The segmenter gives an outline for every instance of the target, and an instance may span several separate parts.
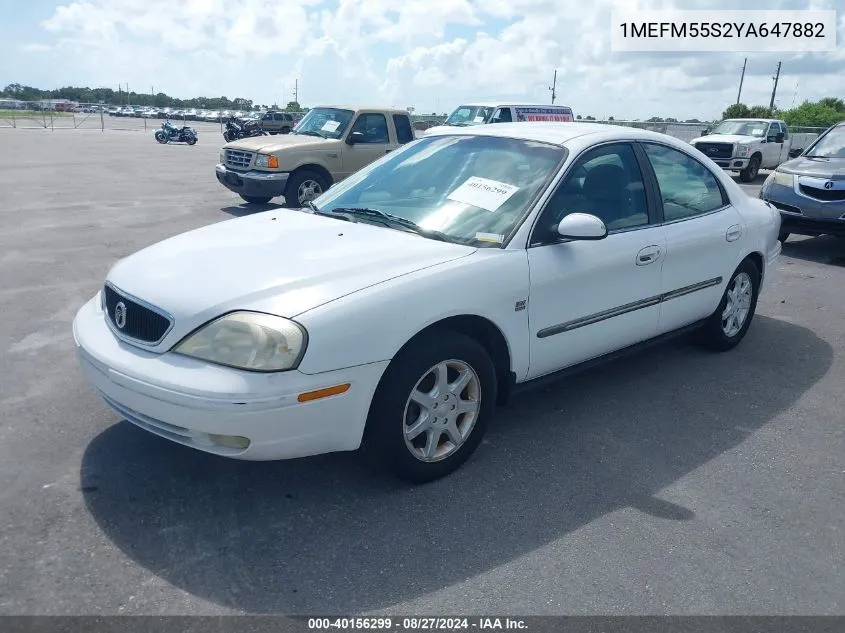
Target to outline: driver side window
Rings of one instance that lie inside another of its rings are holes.
[[[649,224],[648,207],[643,177],[632,146],[626,142],[602,146],[589,151],[579,158],[552,196],[542,212],[531,244],[544,244],[557,241],[557,225],[566,215],[576,212],[591,214],[601,219],[609,231],[643,226]]]
[[[389,143],[389,139],[387,123],[384,115],[379,113],[364,113],[359,116],[352,129],[351,133],[360,132],[365,136],[359,143],[366,144],[384,144]]]

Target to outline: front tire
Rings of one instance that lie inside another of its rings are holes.
[[[755,155],[751,158],[747,167],[740,171],[740,180],[744,183],[750,183],[756,178],[759,172],[760,164],[760,157]]]
[[[286,204],[290,207],[295,208],[301,208],[306,202],[314,199],[328,189],[329,185],[323,176],[315,172],[308,170],[303,170],[295,173],[288,182],[285,193]]]
[[[399,478],[412,483],[425,483],[444,477],[459,468],[479,446],[494,409],[497,396],[497,380],[494,365],[485,349],[473,339],[457,332],[441,331],[413,343],[394,358],[382,378],[373,398],[368,417],[364,445],[383,466]]]
[[[269,203],[273,197],[265,196],[251,196],[239,194],[242,199],[248,203],[261,205]]]
[[[736,347],[746,334],[755,313],[760,285],[760,272],[751,260],[745,259],[732,275],[717,309],[707,320],[699,333],[699,343],[705,347],[717,351],[727,351]]]
[[[157,131],[154,136],[156,141],[161,144],[166,144],[168,140],[168,139],[164,132],[160,131]]]

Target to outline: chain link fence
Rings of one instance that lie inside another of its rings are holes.
[[[165,112],[161,110],[151,112],[139,107],[125,106],[121,108],[100,104],[80,104],[67,111],[46,110],[41,102],[19,102],[16,108],[0,109],[0,127],[60,130],[64,129],[115,130],[151,132],[159,128],[165,118],[174,123],[194,127],[199,134],[222,133],[225,119],[236,113],[228,111],[203,112],[194,110]],[[712,129],[711,123],[652,122],[615,120],[603,121],[580,121],[632,127],[666,134],[687,142],[701,135],[703,131]],[[793,148],[804,148],[826,128],[794,127],[790,129]],[[446,117],[411,113],[411,119],[416,131],[420,131],[443,123]],[[290,112],[297,121],[307,112]],[[241,115],[255,114],[242,111]]]

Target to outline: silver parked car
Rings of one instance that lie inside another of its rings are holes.
[[[783,242],[792,234],[816,236],[826,234],[834,235],[845,238],[845,121],[834,125],[827,130],[799,156],[779,166],[766,180],[761,188],[760,197],[779,209],[782,221],[779,239]]]

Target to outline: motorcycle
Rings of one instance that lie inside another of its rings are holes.
[[[262,128],[257,121],[245,121],[232,117],[225,122],[226,129],[223,133],[224,139],[227,142],[243,138],[268,135]]]
[[[168,120],[162,123],[161,128],[155,132],[155,140],[161,144],[165,144],[171,141],[180,142],[184,142],[190,145],[194,145],[198,139],[197,131],[187,125],[180,128],[176,127]]]

